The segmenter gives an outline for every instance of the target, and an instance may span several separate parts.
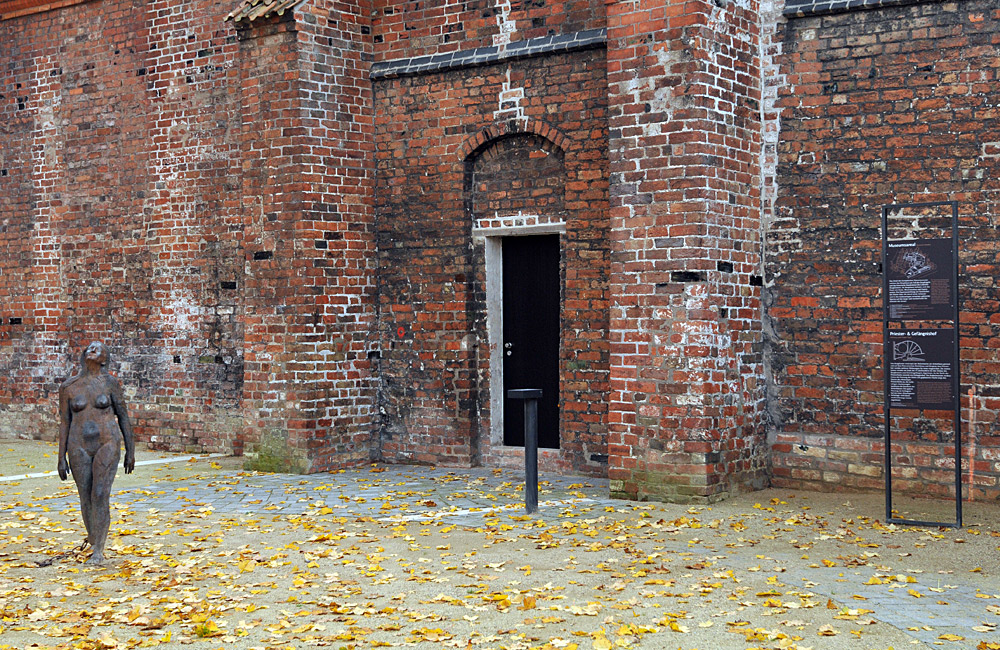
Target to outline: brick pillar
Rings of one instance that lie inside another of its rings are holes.
[[[737,489],[762,486],[766,479],[766,450],[762,424],[764,396],[760,322],[760,72],[758,3],[687,0],[608,1],[608,61],[612,231],[611,400],[609,419],[609,474],[613,496],[679,501],[716,500]]]
[[[245,398],[246,438],[260,468],[283,468],[307,472],[366,462],[371,456],[374,392],[369,370],[369,339],[374,321],[373,152],[372,96],[367,71],[371,59],[370,6],[365,2],[337,3],[311,2],[281,17],[261,18],[240,29],[240,67],[242,102],[243,201],[246,262]]]

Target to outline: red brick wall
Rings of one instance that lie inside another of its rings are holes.
[[[565,222],[567,231],[560,238],[562,257],[561,423],[563,444],[558,452],[542,452],[542,465],[594,474],[604,474],[607,373],[607,281],[606,62],[601,48],[473,68],[375,82],[376,127],[377,211],[379,258],[381,454],[392,462],[438,462],[462,465],[516,463],[518,451],[491,443],[489,348],[486,320],[486,277],[484,239],[472,235],[477,221],[526,213]]]
[[[486,47],[553,34],[561,34],[604,27],[604,0],[566,0],[556,3],[533,0],[472,0],[460,3],[426,2],[392,2],[388,0],[375,0],[373,33],[376,61],[433,54],[479,47]]]
[[[457,4],[317,1],[237,29],[223,19],[232,3],[97,0],[0,22],[0,434],[54,436],[55,392],[87,340],[105,339],[130,397],[140,440],[174,450],[271,451],[299,470],[314,471],[381,458],[394,462],[519,464],[519,450],[502,446],[495,435],[486,262],[494,236],[529,223],[561,231],[561,449],[541,454],[544,467],[610,477],[615,496],[707,501],[767,483],[770,461],[778,485],[880,488],[881,354],[877,224],[882,203],[955,199],[962,212],[963,388],[969,457],[963,472],[983,496],[1000,496],[1000,437],[993,435],[1000,399],[996,236],[999,161],[996,9],[986,0],[934,2],[785,21],[776,0],[571,0],[557,4],[506,0]],[[901,413],[897,424],[915,432],[897,449],[901,490],[948,493],[950,443],[942,414]],[[399,60],[478,48],[479,63],[400,77]],[[526,42],[560,50],[503,58]],[[588,29],[584,46],[567,35]]]
[[[881,489],[883,482],[883,400],[880,250],[880,207],[890,203],[957,200],[960,208],[960,252],[962,383],[965,456],[962,472],[965,481],[974,483],[976,497],[1000,497],[1000,441],[995,432],[1000,399],[1000,336],[996,220],[1000,211],[1000,158],[996,144],[1000,139],[1000,85],[996,66],[1000,12],[989,0],[967,0],[790,20],[778,36],[783,51],[777,59],[786,83],[779,96],[781,135],[778,145],[777,200],[767,237],[769,359],[773,378],[772,412],[774,481],[777,485],[843,489]],[[952,433],[947,414],[900,411],[894,434],[894,490],[937,495],[953,494],[954,472]]]
[[[372,156],[370,5],[339,5],[334,20],[322,2],[283,18],[262,19],[239,33],[224,19],[232,4],[201,0],[134,4],[109,0],[0,21],[3,56],[0,145],[0,200],[4,222],[1,291],[7,305],[0,336],[5,371],[0,389],[5,401],[0,430],[11,435],[55,436],[55,389],[75,366],[79,347],[94,338],[107,341],[131,403],[138,439],[168,449],[239,451],[263,438],[278,440],[299,468],[315,470],[369,460],[373,399],[368,357],[373,318]]]
[[[732,491],[766,483],[760,315],[760,71],[757,3],[671,2],[646,0],[608,4],[608,31],[612,238],[612,349],[609,451],[612,494],[636,498],[717,499]]]
[[[93,338],[109,343],[117,371],[130,394],[138,438],[174,449],[226,449],[235,428],[228,414],[239,405],[242,376],[240,307],[236,292],[222,288],[222,281],[241,283],[242,261],[235,256],[238,212],[226,196],[238,183],[239,166],[235,157],[238,116],[229,68],[235,48],[233,34],[210,20],[223,10],[211,2],[143,4],[107,1],[90,3],[0,22],[5,64],[0,73],[0,158],[0,192],[4,220],[2,292],[5,296],[2,333],[4,413],[2,427],[8,434],[54,436],[54,397],[59,381],[75,369],[79,349]]]

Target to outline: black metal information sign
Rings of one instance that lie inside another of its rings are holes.
[[[956,293],[952,278],[952,243],[950,239],[925,239],[921,240],[888,240],[887,245],[887,260],[885,271],[888,283],[889,318],[896,320],[951,320]]]
[[[953,352],[955,337],[953,329],[905,329],[888,331],[891,350],[888,366],[890,406],[894,408],[917,408],[950,409],[954,403],[953,385],[956,371],[953,361]]]
[[[884,449],[887,522],[910,525],[962,527],[962,503],[959,338],[960,313],[958,291],[958,203],[951,201],[940,203],[921,203],[886,205],[882,210],[883,327],[884,389]],[[892,511],[893,443],[891,434],[893,409],[953,411],[956,522],[952,523],[918,521],[895,518]],[[950,327],[913,326],[925,321],[950,321]],[[889,237],[892,231],[898,238]],[[950,238],[942,237],[950,231]]]

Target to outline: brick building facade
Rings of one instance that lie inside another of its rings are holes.
[[[0,0],[0,365],[0,435],[53,438],[56,390],[87,340],[105,339],[129,396],[138,438],[158,448],[245,453],[260,466],[319,471],[373,461],[516,467],[521,461],[517,406],[504,400],[504,389],[545,384],[542,469],[608,477],[615,496],[674,500],[712,500],[769,484],[856,489],[880,488],[883,462],[879,209],[886,203],[955,200],[961,205],[963,408],[969,465],[963,475],[979,496],[1000,497],[998,258],[1000,11],[988,0],[617,0],[412,2],[300,0]],[[910,433],[896,451],[901,489],[947,494],[951,439],[939,412],[903,413],[896,424]]]

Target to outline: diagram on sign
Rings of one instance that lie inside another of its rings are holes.
[[[907,362],[918,361],[922,361],[924,356],[924,352],[919,344],[912,340],[907,339],[893,344],[893,360]]]
[[[926,255],[918,250],[911,250],[903,253],[898,261],[903,268],[903,274],[910,279],[919,277],[931,273],[935,270],[936,266]]]
[[[950,240],[940,239],[892,240],[887,242],[887,297],[889,318],[903,320],[946,320],[950,318],[955,300],[954,280],[947,272],[952,254]]]
[[[890,406],[896,408],[940,408],[953,404],[954,392],[953,381],[956,374],[956,368],[952,354],[955,334],[953,329],[904,329],[888,331],[889,346],[888,383]]]

